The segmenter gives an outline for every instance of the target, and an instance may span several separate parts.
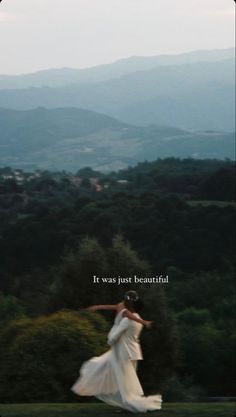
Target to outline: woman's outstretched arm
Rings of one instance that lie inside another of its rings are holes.
[[[86,309],[86,310],[94,312],[101,310],[116,310],[118,309],[118,305],[116,304],[114,305],[97,305],[91,306],[87,308]]]
[[[150,328],[151,327],[153,322],[152,321],[144,320],[140,317],[138,317],[134,314],[128,310],[126,309],[123,313],[123,317],[126,317],[139,323],[147,327],[148,328]]]

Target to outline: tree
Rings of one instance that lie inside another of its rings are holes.
[[[233,372],[235,364],[235,335],[233,321],[232,324],[225,322],[223,327],[213,320],[209,310],[205,309],[198,309],[191,307],[178,314],[179,329],[181,345],[180,347],[182,358],[182,364],[179,371],[182,376],[193,376],[193,382],[202,386],[208,391],[208,395],[234,395],[234,379]]]
[[[8,322],[12,320],[24,317],[25,314],[24,309],[20,304],[18,300],[13,296],[9,295],[7,296],[3,296],[0,292],[0,326],[2,326]]]
[[[107,259],[104,250],[95,238],[90,238],[86,237],[81,242],[79,246],[75,251],[71,251],[65,256],[62,264],[57,271],[58,276],[52,289],[54,302],[58,307],[81,308],[94,304],[104,299],[104,291],[102,287],[93,283],[93,275],[102,276],[106,275],[107,269]]]
[[[133,279],[134,275],[145,276],[149,272],[150,268],[149,264],[145,261],[139,258],[139,257],[135,250],[134,251],[129,243],[130,242],[126,242],[121,234],[117,234],[113,239],[112,243],[112,247],[108,249],[109,269],[109,276],[119,277],[124,278],[129,278],[129,277]],[[115,296],[116,300],[123,299],[124,292],[128,290],[135,285],[128,283],[124,283],[116,288]],[[141,284],[136,284],[136,287],[139,288]]]
[[[140,369],[145,388],[150,392],[156,393],[157,391],[161,392],[167,380],[173,375],[178,363],[178,347],[179,343],[176,324],[173,316],[168,307],[167,300],[163,288],[158,284],[152,284],[147,287],[139,291],[144,303],[144,307],[141,315],[146,318],[153,321],[153,325],[151,330],[144,331],[142,337],[142,346],[143,348],[144,360],[140,367]]]
[[[42,316],[35,319],[24,319],[12,322],[0,331],[0,366],[1,370],[0,381],[0,394],[2,402],[32,402],[71,401],[75,400],[75,396],[70,392],[70,388],[78,377],[78,372],[83,362],[93,356],[100,355],[106,348],[105,335],[107,331],[105,321],[100,317],[91,313],[81,313],[62,311],[50,316]]]

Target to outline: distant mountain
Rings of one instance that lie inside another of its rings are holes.
[[[232,85],[211,83],[199,85],[198,88],[183,92],[182,96],[177,96],[174,98],[162,95],[158,95],[153,98],[147,100],[143,100],[123,107],[113,113],[114,116],[125,122],[142,125],[147,125],[156,123],[164,125],[176,126],[181,128],[186,127],[189,129],[204,129],[233,130],[235,126],[235,108],[234,89]]]
[[[126,124],[105,115],[89,111],[73,108],[47,109],[39,108],[34,110],[24,111],[17,111],[0,109],[0,167],[8,166],[26,169],[41,168],[54,170],[63,169],[76,172],[81,167],[89,166],[97,170],[104,171],[118,170],[145,160],[152,161],[158,158],[163,158],[172,156],[181,158],[190,157],[203,159],[208,158],[234,158],[234,135],[230,133],[208,131],[202,132],[191,132],[175,128],[155,126],[139,127]]]
[[[131,73],[119,78],[92,84],[80,84],[57,88],[32,88],[20,90],[0,90],[0,107],[23,110],[41,106],[49,108],[62,107],[76,107],[101,112],[120,119],[128,123],[167,125],[190,129],[202,129],[225,130],[229,131],[234,129],[235,100],[234,95],[235,71],[234,59],[228,59],[215,62],[202,62],[180,65],[158,66],[153,69]]]
[[[113,63],[84,69],[80,69],[64,68],[44,70],[29,74],[11,75],[0,75],[0,89],[22,89],[32,87],[56,87],[74,84],[95,83],[121,77],[130,73],[149,70],[162,65],[169,66],[200,62],[215,62],[234,58],[234,48],[227,49],[194,51],[176,55],[163,55],[144,57],[135,56],[128,58],[119,60]]]

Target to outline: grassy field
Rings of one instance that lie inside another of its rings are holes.
[[[204,200],[190,200],[186,202],[191,206],[195,207],[196,206],[202,206],[206,207],[211,206],[215,206],[223,208],[230,206],[235,207],[235,202],[233,201],[222,201]]]
[[[12,405],[0,405],[0,417],[114,417],[121,416],[119,417],[136,416],[142,416],[145,414],[139,413],[132,414],[113,407],[108,406],[101,404],[16,404]],[[162,410],[148,413],[151,417],[235,417],[235,403],[230,403],[165,403]]]

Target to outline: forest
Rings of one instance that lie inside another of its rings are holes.
[[[234,264],[235,242],[234,230],[235,214],[235,163],[229,160],[208,160],[168,158],[139,164],[125,170],[104,174],[88,167],[81,169],[75,174],[66,171],[54,172],[39,170],[30,172],[8,167],[0,168],[0,342],[0,395],[3,402],[53,402],[79,401],[69,390],[83,361],[108,349],[106,342],[106,334],[114,318],[111,313],[97,314],[84,310],[88,305],[102,303],[116,303],[122,299],[124,291],[130,288],[130,284],[93,284],[93,276],[114,277],[133,277],[168,276],[168,284],[133,284],[132,288],[139,292],[144,302],[142,317],[154,321],[153,329],[144,329],[141,341],[145,359],[138,370],[146,393],[162,392],[166,401],[192,401],[209,397],[234,396],[235,305]]]

